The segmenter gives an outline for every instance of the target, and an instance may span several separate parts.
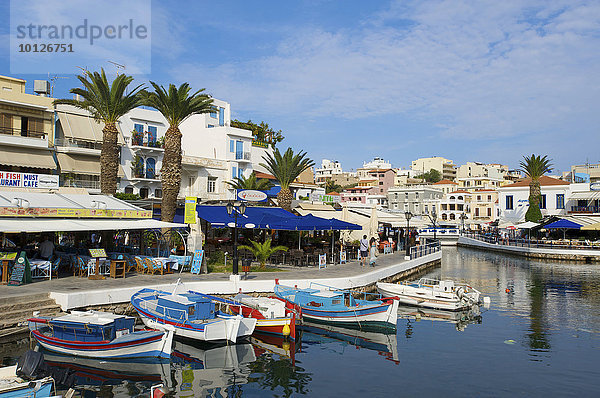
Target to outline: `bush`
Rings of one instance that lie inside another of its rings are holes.
[[[139,194],[127,193],[118,192],[114,194],[114,197],[121,200],[139,200],[140,198]]]

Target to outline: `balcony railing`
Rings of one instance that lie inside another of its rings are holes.
[[[46,133],[42,131],[38,131],[26,130],[19,129],[6,127],[0,127],[0,134],[19,136],[25,137],[45,139],[46,137]]]
[[[102,142],[94,142],[75,140],[70,139],[66,138],[56,138],[55,141],[55,146],[60,147],[84,148],[89,149],[102,150]]]
[[[571,211],[569,212],[576,213],[600,213],[600,207],[598,206],[571,206]]]
[[[248,160],[248,162],[251,158],[251,153],[249,152],[245,152],[237,151],[236,154],[236,160]]]
[[[68,179],[64,181],[63,186],[68,187],[73,187],[89,189],[95,189],[99,190],[100,188],[100,181],[89,180],[73,179]]]

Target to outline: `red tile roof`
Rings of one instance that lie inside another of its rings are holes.
[[[272,175],[269,174],[256,171],[254,171],[255,174],[257,179],[263,179],[276,180],[276,178]]]
[[[570,183],[562,180],[547,176],[543,176],[539,178],[540,186],[553,186],[566,185],[570,185]],[[498,188],[529,187],[531,180],[530,178],[523,178],[512,184],[505,185]]]
[[[437,182],[431,185],[440,185],[449,184],[458,185],[458,184],[452,181],[447,179],[443,179],[443,180]]]

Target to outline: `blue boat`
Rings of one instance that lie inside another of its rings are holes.
[[[37,317],[29,319],[29,328],[32,335],[44,349],[62,354],[83,357],[105,359],[146,358],[150,357],[161,358],[170,358],[173,332],[164,327],[159,330],[150,330],[134,331],[135,318],[131,317],[96,311],[72,311],[71,313],[57,317]]]
[[[217,310],[214,301],[201,293],[190,292],[177,294],[153,289],[145,288],[132,295],[131,302],[145,324],[152,328],[164,325],[172,325],[176,336],[207,342],[228,342],[236,343],[238,339],[250,336],[254,331],[257,320],[253,318],[244,318],[240,315],[230,315]]]
[[[373,295],[379,299],[371,300],[366,300],[368,293],[362,293],[365,299],[358,299],[354,297],[355,292],[348,290],[340,290],[315,283],[311,283],[308,289],[300,289],[276,284],[274,292],[276,297],[286,302],[287,307],[295,311],[302,320],[308,320],[321,323],[335,324],[340,326],[355,327],[360,329],[396,327],[398,301],[392,298],[382,300],[380,295]]]
[[[16,365],[12,366],[0,368],[0,398],[45,398],[54,396],[55,384],[52,377],[47,377],[30,382],[22,379],[16,375]]]

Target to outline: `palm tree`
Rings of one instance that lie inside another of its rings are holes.
[[[170,83],[168,90],[151,81],[154,92],[143,91],[144,104],[158,110],[165,118],[169,124],[164,141],[164,153],[161,171],[161,179],[163,194],[161,208],[161,220],[171,222],[174,218],[181,181],[181,163],[182,159],[181,146],[182,135],[179,129],[180,124],[191,115],[214,112],[213,100],[207,95],[202,93],[204,89],[199,90],[190,94],[191,89],[188,83],[184,83],[178,88]]]
[[[103,68],[100,73],[87,71],[77,77],[84,87],[71,89],[70,93],[80,96],[84,100],[66,99],[56,99],[53,104],[67,104],[88,111],[96,120],[104,123],[102,148],[100,158],[100,171],[101,193],[111,195],[116,194],[117,184],[117,175],[119,164],[119,150],[117,144],[118,131],[116,125],[118,119],[141,104],[140,91],[144,85],[139,85],[128,93],[127,89],[133,80],[133,77],[122,74],[117,76],[110,86]]]
[[[268,153],[262,157],[266,163],[259,164],[275,177],[281,186],[281,190],[277,196],[279,206],[286,210],[291,211],[291,202],[293,198],[292,194],[289,188],[290,184],[305,170],[314,165],[314,162],[306,156],[306,152],[301,151],[296,155],[290,147],[282,156],[278,148],[276,148],[273,154]]]
[[[235,189],[240,190],[256,190],[263,191],[268,190],[274,186],[268,179],[257,179],[256,174],[253,172],[247,179],[243,176],[234,178],[233,181],[226,181],[226,183]]]
[[[542,215],[539,207],[541,196],[541,189],[539,180],[541,176],[552,170],[551,160],[545,154],[544,156],[532,154],[530,157],[524,156],[524,160],[520,162],[521,169],[530,180],[529,186],[530,190],[529,195],[529,207],[525,216],[526,221],[538,222],[542,217]]]
[[[273,254],[279,251],[286,251],[289,249],[284,246],[279,246],[271,247],[272,239],[267,239],[263,244],[250,240],[252,247],[245,245],[239,246],[239,249],[245,249],[251,251],[252,253],[260,263],[260,268],[265,268],[266,264],[266,260]]]

